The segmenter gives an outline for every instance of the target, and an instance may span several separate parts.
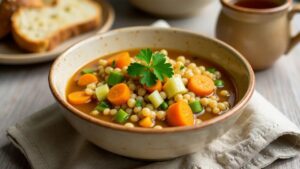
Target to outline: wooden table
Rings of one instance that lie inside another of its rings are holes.
[[[50,92],[47,81],[47,77],[49,69],[51,63],[22,66],[12,66],[0,65],[0,155],[0,169],[30,168],[24,156],[13,146],[8,141],[5,135],[5,129],[33,113],[55,102]],[[283,57],[270,69],[256,73],[256,89],[289,118],[300,127],[300,55],[300,45],[287,56]],[[193,31],[213,37],[214,35],[214,26],[220,7],[217,1],[204,9],[196,16],[183,19],[168,19],[167,21],[173,26]],[[116,21],[113,28],[137,25],[147,25],[160,18],[151,16],[135,9],[129,5],[127,1],[123,1],[111,0],[116,12]],[[291,159],[278,161],[267,168],[286,169],[296,169],[300,168],[300,157]],[[298,23],[294,22],[293,27],[300,29],[300,17],[295,17]]]

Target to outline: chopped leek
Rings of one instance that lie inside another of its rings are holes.
[[[122,109],[120,109],[115,116],[115,121],[122,124],[123,123],[125,123],[129,117],[129,114]]]
[[[114,71],[112,72],[111,72],[108,78],[107,82],[109,86],[113,86],[117,84],[122,82],[123,80],[124,82],[124,76],[119,72]]]
[[[214,81],[215,85],[216,86],[220,88],[224,87],[224,82],[223,81],[218,79],[219,80],[216,80]]]
[[[94,72],[95,72],[95,70],[91,68],[86,68],[82,70],[82,74],[90,74]]]
[[[206,69],[207,71],[214,74],[217,70],[215,69],[217,68],[211,67],[210,67]]]
[[[193,101],[195,102],[191,102],[189,105],[192,110],[194,114],[198,114],[202,112],[203,110],[203,109],[199,101]]]
[[[163,99],[157,90],[153,91],[148,97],[148,98],[154,106],[156,108],[158,108],[164,101]]]
[[[187,92],[188,91],[185,86],[183,82],[182,81],[181,77],[173,77],[168,79],[164,86],[164,90],[166,93],[168,97],[169,98],[170,98],[176,95],[177,94],[182,94]]]
[[[101,112],[104,111],[105,108],[109,108],[109,105],[104,101],[101,102],[97,105],[95,109]]]
[[[96,96],[99,102],[100,100],[100,102],[103,101],[105,98],[106,100],[107,95],[109,92],[109,88],[107,84],[103,85],[102,85],[96,88],[95,91]]]

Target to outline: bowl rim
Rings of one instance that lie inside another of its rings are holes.
[[[147,26],[137,26],[133,27],[123,28],[113,30],[108,32],[96,35],[80,42],[74,45],[59,56],[56,59],[51,66],[48,76],[48,81],[51,92],[56,100],[60,105],[68,110],[68,112],[86,121],[90,122],[95,125],[120,131],[124,131],[136,133],[156,133],[158,134],[187,131],[201,129],[215,124],[224,120],[237,113],[239,109],[243,109],[246,105],[250,99],[254,91],[255,77],[253,70],[247,60],[236,50],[232,47],[225,43],[225,42],[196,33],[176,28],[163,28]],[[209,40],[217,44],[226,48],[237,55],[239,59],[243,62],[249,74],[249,86],[244,96],[241,100],[234,105],[229,111],[219,116],[203,122],[197,126],[188,126],[170,127],[161,129],[145,128],[139,127],[129,128],[122,125],[109,122],[96,118],[78,110],[70,104],[61,96],[57,90],[53,81],[54,77],[54,68],[69,52],[82,46],[83,44],[88,43],[96,39],[100,38],[100,39],[111,34],[115,34],[119,32],[129,31],[137,31],[142,32],[143,30],[164,31],[171,31],[183,34],[187,34]]]
[[[285,0],[285,2],[284,3],[279,5],[275,7],[269,8],[260,9],[252,8],[243,7],[232,4],[232,1],[234,0],[220,0],[220,1],[223,6],[236,11],[238,12],[242,12],[252,14],[271,14],[284,11],[288,9],[291,5],[292,4],[292,0]]]

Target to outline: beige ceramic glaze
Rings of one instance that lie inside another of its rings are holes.
[[[255,70],[264,69],[270,66],[282,55],[290,50],[300,39],[300,34],[292,38],[290,34],[290,21],[295,13],[300,11],[300,6],[296,5],[290,10],[292,4],[292,0],[278,0],[279,6],[274,8],[260,9],[246,8],[233,5],[236,0],[220,0],[223,6],[223,8],[219,16],[216,29],[216,36],[232,46],[242,53],[248,60]]]
[[[210,3],[214,1],[215,0],[130,0],[131,3],[138,8],[145,11],[155,15],[171,17],[179,17],[188,16],[196,13],[202,8],[206,6]]]
[[[222,135],[231,127],[232,127],[249,100],[253,92],[254,86],[254,74],[248,62],[235,50],[224,43],[196,34],[177,29],[171,28],[135,27],[116,30],[102,34],[97,35],[82,42],[72,47],[59,57],[54,63],[50,71],[49,78],[50,87],[53,94],[64,110],[64,115],[74,128],[86,138],[90,141],[102,148],[107,150],[124,156],[142,159],[157,160],[168,159],[195,152],[203,148],[214,139]],[[176,127],[160,129],[153,129],[136,127],[134,128],[126,128],[122,125],[103,121],[86,114],[77,110],[70,104],[66,101],[66,87],[69,79],[79,68],[101,56],[116,52],[135,48],[157,48],[174,49],[191,52],[200,57],[202,57],[223,67],[229,74],[232,78],[236,86],[238,93],[238,102],[229,112],[208,121],[203,122],[200,126],[194,127]]]

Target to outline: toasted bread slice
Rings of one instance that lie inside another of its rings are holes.
[[[93,1],[89,0],[59,0],[57,4],[51,7],[35,8],[22,8],[13,14],[12,19],[12,30],[14,38],[18,45],[22,48],[30,52],[41,52],[48,51],[54,48],[59,44],[65,40],[69,38],[96,28],[100,25],[101,11],[101,6],[97,3]]]
[[[1,20],[0,29],[0,39],[10,33],[11,29],[11,17],[16,10],[20,7],[24,6],[25,7],[40,7],[44,5],[44,2],[41,0],[0,0],[0,22]],[[56,0],[47,0],[47,4],[54,4]]]

